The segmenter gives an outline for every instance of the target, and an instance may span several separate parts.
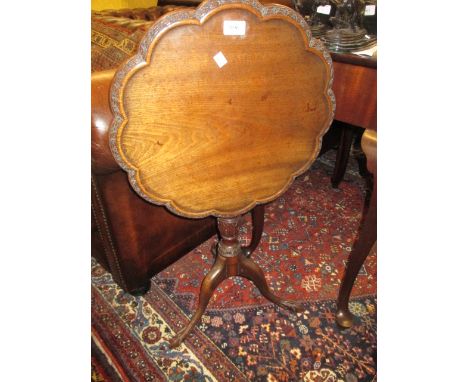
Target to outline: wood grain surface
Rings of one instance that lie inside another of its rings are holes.
[[[333,90],[336,97],[336,110],[335,119],[350,124],[367,129],[377,130],[377,68],[368,66],[361,65],[363,58],[359,64],[352,64],[348,62],[342,62],[334,61],[335,76]],[[375,61],[367,59],[366,62],[375,62]],[[334,55],[335,60],[339,55]]]
[[[193,19],[180,20],[158,34],[147,52],[146,63],[136,63],[135,67],[124,73],[121,90],[113,86],[114,95],[118,95],[119,109],[122,114],[122,123],[118,124],[111,145],[118,161],[129,173],[132,184],[139,194],[154,203],[167,205],[173,212],[187,217],[220,216],[234,216],[247,211],[256,204],[272,200],[285,191],[295,177],[307,169],[318,154],[322,137],[332,121],[334,105],[330,92],[331,62],[320,49],[309,48],[305,30],[289,17],[279,14],[264,18],[257,10],[245,4],[226,4],[212,10],[199,22]],[[246,21],[246,35],[231,36],[223,34],[224,20]],[[227,62],[219,67],[214,58],[220,51]]]

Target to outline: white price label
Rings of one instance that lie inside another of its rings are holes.
[[[245,35],[246,31],[246,21],[229,20],[225,20],[223,26],[223,31],[224,35],[237,36],[241,36]]]
[[[226,58],[222,52],[220,51],[213,57],[214,61],[215,61],[219,68],[221,68],[228,62]]]
[[[331,5],[324,5],[322,6],[318,6],[317,9],[317,13],[328,15],[330,14],[331,9]]]
[[[364,15],[367,16],[371,16],[375,15],[376,6],[374,5],[366,5]]]

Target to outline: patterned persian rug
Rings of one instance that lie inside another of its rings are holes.
[[[197,305],[200,282],[215,260],[210,252],[214,237],[153,278],[150,291],[143,297],[134,297],[123,292],[101,266],[92,259],[92,381],[288,381],[329,382],[376,381],[376,252],[370,254],[360,272],[353,290],[350,308],[357,320],[352,329],[340,330],[334,322],[335,303],[344,269],[360,221],[363,205],[365,183],[352,165],[339,189],[331,189],[332,152],[317,160],[310,170],[296,180],[287,193],[267,206],[265,226],[262,241],[252,257],[262,268],[273,291],[280,296],[303,302],[305,312],[293,313],[277,307],[262,297],[250,281],[236,277],[225,281],[218,287],[199,325],[178,349],[169,350],[167,340],[188,322]],[[247,244],[251,231],[251,221],[247,214],[242,232],[242,240]]]

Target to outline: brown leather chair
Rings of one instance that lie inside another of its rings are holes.
[[[104,67],[115,67],[118,62],[130,55],[131,51],[124,55],[115,45],[120,41],[128,40],[133,36],[138,39],[142,33],[138,26],[133,25],[121,26],[112,30],[112,21],[95,23],[93,31],[98,37],[93,44],[92,105],[91,125],[92,139],[92,254],[112,275],[114,279],[124,290],[133,294],[141,294],[148,290],[151,277],[172,263],[216,233],[215,220],[211,218],[193,220],[175,216],[164,208],[150,204],[137,196],[130,186],[126,175],[115,162],[109,149],[108,130],[112,117],[109,107],[109,88],[114,70],[103,71],[95,70]],[[114,46],[101,37],[114,31],[118,33],[108,37],[114,39]]]

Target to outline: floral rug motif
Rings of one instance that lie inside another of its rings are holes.
[[[113,281],[111,276],[93,259],[92,270],[92,381],[286,381],[343,382],[376,380],[376,252],[369,255],[357,278],[349,307],[357,319],[352,329],[340,330],[334,322],[335,303],[344,269],[360,221],[364,197],[364,181],[351,165],[339,189],[331,189],[330,180],[333,162],[325,155],[318,159],[310,170],[296,180],[291,188],[281,197],[267,205],[265,227],[261,243],[252,256],[264,271],[271,289],[280,296],[302,302],[305,312],[293,313],[276,306],[263,298],[250,281],[237,277],[225,281],[217,288],[200,323],[178,349],[168,349],[168,339],[187,324],[197,305],[200,282],[215,260],[209,251],[215,238],[209,240],[153,278],[150,291],[143,297],[134,297],[124,292]],[[251,230],[250,218],[247,214],[242,232],[242,241],[248,244]]]

